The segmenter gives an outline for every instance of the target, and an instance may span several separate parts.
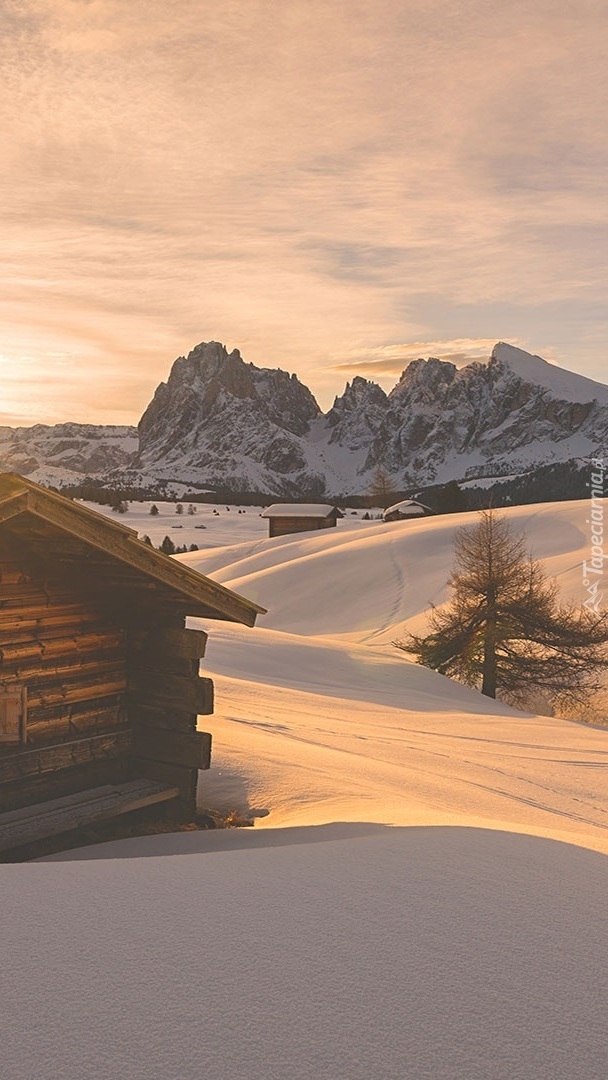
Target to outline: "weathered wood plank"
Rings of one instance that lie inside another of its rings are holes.
[[[30,688],[29,701],[30,708],[58,706],[69,703],[75,703],[95,699],[114,696],[126,692],[127,682],[124,667],[112,672],[106,673],[102,679],[98,676],[80,681],[73,681],[68,685],[62,683],[45,686],[34,686]]]
[[[126,702],[124,693],[113,696],[109,701],[107,697],[96,699],[93,695],[79,702],[63,701],[53,706],[42,706],[34,708],[30,706],[28,710],[28,716],[30,728],[38,724],[71,718],[76,722],[79,716],[88,712],[105,711],[114,708],[120,708],[126,713]]]
[[[182,657],[174,657],[168,654],[143,654],[130,651],[127,655],[129,670],[134,671],[148,671],[152,670],[159,673],[181,676],[187,678],[196,678],[199,671],[199,660]]]
[[[62,603],[73,599],[73,592],[68,591],[64,585],[37,580],[30,580],[5,584],[3,581],[0,592],[0,604],[5,608],[18,606],[26,608],[33,606],[54,603]]]
[[[108,760],[101,760],[90,764],[55,772],[46,773],[38,776],[0,785],[0,812],[11,810],[92,788],[100,785],[121,783],[129,779],[129,758],[125,756]]]
[[[28,496],[26,491],[21,491],[10,497],[2,500],[0,504],[0,523],[11,520],[16,515],[22,513],[27,510],[28,500]]]
[[[27,690],[23,687],[11,689],[0,687],[0,746],[14,746],[25,742],[27,718]]]
[[[0,584],[3,588],[8,584],[13,584],[26,582],[32,579],[25,573],[23,569],[15,564],[8,564],[5,562],[0,564]]]
[[[9,850],[35,841],[118,816],[128,812],[178,797],[180,793],[178,786],[138,779],[118,786],[98,788],[60,799],[0,815],[0,850]]]
[[[52,657],[48,660],[44,658],[36,662],[31,658],[21,662],[3,663],[0,667],[0,685],[9,685],[13,683],[25,683],[33,687],[59,681],[67,683],[73,680],[81,680],[97,674],[102,679],[104,675],[121,669],[126,671],[126,658],[122,649],[116,648],[103,652],[98,656],[91,654],[71,654],[65,657]]]
[[[138,725],[134,729],[133,753],[135,757],[164,762],[189,768],[206,769],[210,768],[211,750],[211,734],[202,731],[178,732]]]
[[[67,622],[61,619],[49,622],[45,620],[34,625],[18,627],[11,626],[7,628],[4,623],[4,619],[0,619],[0,647],[54,641],[74,638],[92,633],[108,634],[116,629],[116,622],[110,622],[105,618],[91,611],[88,617],[78,617]]]
[[[157,707],[163,706],[185,712],[191,712],[199,715],[213,713],[213,683],[211,679],[194,676],[184,676],[144,669],[130,669],[128,677],[128,691],[130,704],[139,705],[151,705]]]
[[[67,627],[77,629],[88,624],[96,624],[108,616],[98,611],[92,610],[90,606],[80,603],[74,603],[55,607],[44,605],[26,610],[14,610],[2,613],[1,628],[2,640],[11,642],[11,638],[6,636],[13,631],[44,630]]]
[[[198,660],[204,656],[208,636],[204,631],[175,627],[147,628],[133,628],[130,633],[130,649],[136,654],[155,656],[163,656],[168,654],[172,657],[182,657],[188,659]]]
[[[193,712],[185,712],[175,708],[168,708],[163,705],[151,706],[131,703],[128,712],[130,722],[134,725],[157,727],[166,730],[187,732],[197,730],[197,714]]]
[[[10,644],[0,643],[0,663],[7,664],[26,661],[30,659],[40,661],[69,656],[91,653],[104,653],[109,650],[117,650],[126,645],[126,629],[118,627],[110,630],[87,632],[46,639],[40,634],[37,640],[31,639],[27,641]]]
[[[198,777],[198,770],[168,763],[150,760],[143,758],[133,758],[131,767],[134,774],[143,777],[155,779],[179,789],[180,800],[184,813],[188,815],[194,815],[196,808],[196,797]]]
[[[70,736],[90,735],[113,730],[128,724],[126,709],[122,703],[89,707],[89,702],[80,703],[82,707],[80,712],[71,705],[49,710],[37,710],[34,714],[30,711],[28,717],[28,747],[42,745]],[[38,719],[31,719],[34,715]]]
[[[44,747],[28,749],[0,754],[0,784],[33,777],[47,773],[89,764],[99,760],[107,760],[128,755],[133,743],[133,732],[129,727],[125,727],[116,731],[75,739]]]

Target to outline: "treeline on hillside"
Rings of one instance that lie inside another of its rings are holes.
[[[164,486],[144,488],[139,487],[105,486],[102,481],[86,479],[83,483],[65,486],[60,489],[50,488],[69,498],[79,499],[103,505],[113,506],[122,501],[133,502],[154,501],[200,503],[216,505],[227,504],[246,506],[263,506],[272,501],[286,500],[285,496],[269,496],[268,493],[232,491],[228,489],[198,492],[189,490],[183,495],[175,496]]]
[[[590,464],[579,461],[571,460],[567,462],[544,466],[532,472],[502,480],[498,479],[489,487],[463,487],[456,481],[407,490],[391,490],[389,502],[394,503],[410,498],[415,498],[440,514],[553,501],[567,501],[585,498],[589,495]],[[115,507],[123,501],[183,501],[216,505],[266,506],[274,502],[325,502],[364,510],[379,504],[369,492],[354,494],[302,493],[298,496],[256,491],[237,491],[226,488],[219,488],[213,491],[190,491],[179,497],[168,493],[169,483],[146,489],[116,485],[105,487],[102,480],[87,478],[81,483],[64,487],[59,492],[68,497]]]
[[[590,463],[577,461],[562,463],[544,466],[530,473],[502,481],[498,481],[489,489],[468,489],[466,493],[468,497],[469,509],[475,510],[545,502],[578,500],[589,497],[591,468]]]

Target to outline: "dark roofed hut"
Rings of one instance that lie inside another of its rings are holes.
[[[233,621],[250,626],[264,609],[139,541],[135,531],[15,475],[0,473],[0,851],[157,802],[170,801],[177,814],[194,814],[198,770],[210,767],[210,735],[196,730],[197,715],[213,712],[213,683],[198,675],[199,659],[204,653],[207,634],[185,628],[186,615]]]
[[[413,499],[407,499],[388,507],[383,513],[382,517],[385,522],[390,522],[430,516],[436,513],[433,509]]]
[[[343,518],[342,512],[334,506],[326,504],[288,504],[278,503],[270,506],[264,510],[261,516],[269,519],[269,538],[294,533],[323,529],[336,526],[338,518]]]

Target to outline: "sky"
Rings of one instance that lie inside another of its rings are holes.
[[[608,4],[601,0],[289,0],[0,0],[0,121],[4,138],[0,166],[0,424],[55,422],[135,423],[175,359],[202,341],[219,340],[254,364],[296,372],[326,408],[355,373],[392,387],[410,358],[433,355],[458,360],[486,357],[497,340],[505,340],[604,382],[607,313],[608,177]]]

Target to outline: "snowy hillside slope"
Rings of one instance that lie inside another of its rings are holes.
[[[180,558],[270,609],[253,631],[211,625],[205,671],[216,679],[216,714],[201,721],[214,735],[214,768],[202,781],[200,799],[210,805],[249,808],[259,826],[365,820],[395,824],[463,824],[554,836],[608,852],[608,731],[551,718],[526,716],[408,661],[390,642],[406,629],[425,626],[429,605],[445,600],[455,529],[475,519],[469,514],[385,524],[363,523],[320,533],[249,542],[226,549],[223,567],[221,549],[196,552]],[[562,587],[564,597],[581,600],[588,506],[585,502],[516,508],[507,512],[515,527],[524,529],[535,552]]]
[[[454,531],[469,515],[385,524],[342,520],[335,531],[267,540],[255,533],[258,522],[228,515],[239,542],[182,557],[255,595],[272,609],[254,630],[213,622],[204,667],[216,677],[217,713],[200,720],[214,735],[213,768],[201,776],[200,801],[256,813],[256,828],[148,836],[66,852],[35,864],[2,866],[4,1010],[3,1070],[13,1080],[145,1080],[311,1080],[604,1080],[607,1073],[608,933],[607,730],[517,713],[404,660],[388,643],[392,633],[423,618],[429,596],[443,597]],[[586,504],[554,504],[510,511],[570,596],[576,597],[586,548]]]
[[[195,568],[244,593],[270,610],[257,625],[306,634],[346,634],[354,641],[373,632],[374,640],[385,643],[405,626],[418,626],[431,604],[439,604],[446,596],[446,583],[452,564],[454,536],[459,528],[476,523],[477,513],[463,513],[389,523],[349,519],[339,522],[336,529],[234,545],[225,550],[202,551],[181,557]],[[524,533],[536,557],[542,559],[549,576],[556,576],[566,599],[583,599],[581,562],[585,555],[589,532],[589,502],[584,501],[529,505],[501,510],[516,530]]]

